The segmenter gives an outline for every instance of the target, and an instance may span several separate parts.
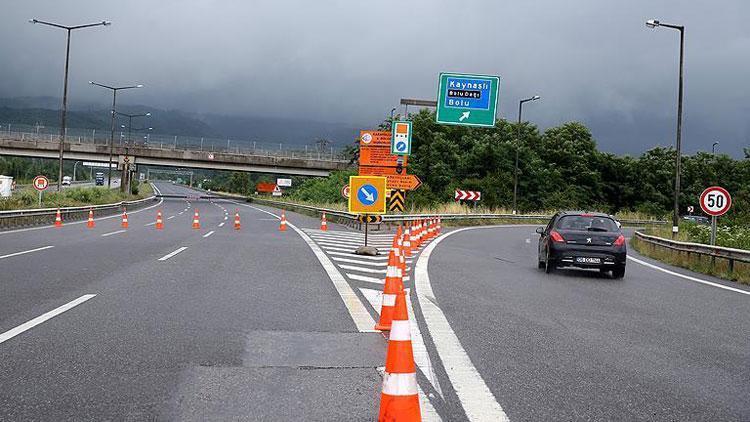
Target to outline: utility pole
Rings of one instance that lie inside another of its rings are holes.
[[[517,132],[515,154],[514,180],[513,203],[513,208],[512,213],[515,215],[517,212],[517,198],[518,184],[519,162],[519,152],[521,136],[522,112],[522,108],[524,103],[540,99],[540,95],[536,95],[526,99],[519,100],[519,108],[518,117]]]

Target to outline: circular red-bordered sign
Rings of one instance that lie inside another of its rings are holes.
[[[43,176],[36,176],[33,180],[33,186],[36,190],[41,191],[45,190],[47,189],[49,185],[49,181],[47,177]]]
[[[700,197],[700,206],[705,213],[712,216],[720,216],[726,213],[730,209],[732,200],[728,191],[722,187],[716,186],[712,186],[703,191]]]
[[[350,195],[350,188],[348,184],[341,189],[341,194],[343,197],[348,199]]]

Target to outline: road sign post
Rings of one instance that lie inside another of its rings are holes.
[[[713,247],[716,243],[717,217],[725,214],[730,209],[732,201],[731,196],[727,190],[718,186],[713,186],[704,190],[700,196],[700,205],[703,211],[712,217],[710,243]]]
[[[496,76],[450,73],[441,73],[439,79],[436,119],[437,123],[455,125],[494,127],[495,123],[500,78]]]

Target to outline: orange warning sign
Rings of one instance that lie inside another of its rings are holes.
[[[399,156],[391,154],[391,132],[385,131],[368,131],[364,130],[360,132],[360,153],[359,166],[379,166],[394,167],[398,166]],[[402,167],[406,167],[407,163],[407,158],[403,156],[402,163]]]

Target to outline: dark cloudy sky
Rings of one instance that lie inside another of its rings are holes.
[[[590,125],[602,150],[637,154],[654,145],[674,143],[678,32],[666,29],[649,30],[643,23],[650,17],[687,26],[684,150],[709,150],[714,139],[720,142],[719,150],[738,156],[750,143],[750,1],[558,0],[478,1],[406,0],[229,1],[155,0],[101,1],[22,0],[5,2],[0,15],[0,96],[60,96],[64,53],[64,32],[26,22],[34,17],[73,25],[106,19],[113,21],[112,27],[89,29],[73,34],[70,101],[107,102],[107,94],[87,85],[91,79],[114,84],[140,82],[148,88],[123,95],[122,101],[192,111],[260,116],[293,117],[368,126],[378,122],[402,97],[434,99],[439,71],[497,74],[501,76],[500,115],[515,120],[518,98],[539,94],[543,100],[525,106],[524,116],[543,127],[575,119]]]

